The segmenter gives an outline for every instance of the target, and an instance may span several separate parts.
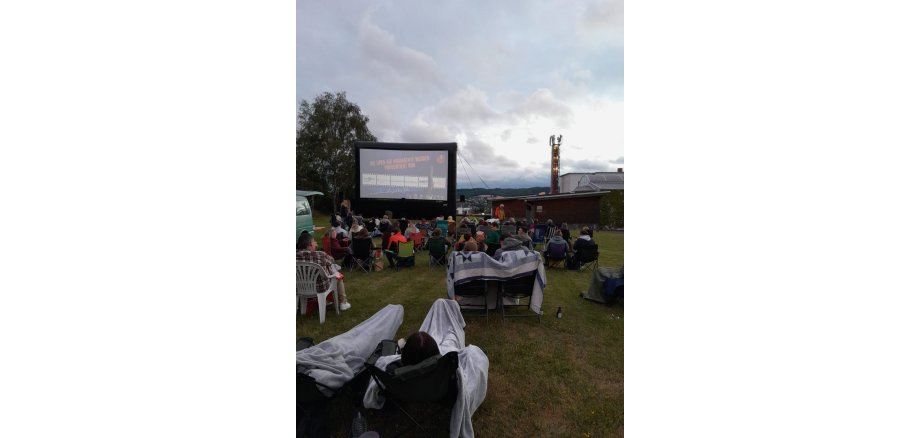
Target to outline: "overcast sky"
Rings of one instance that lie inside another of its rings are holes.
[[[605,1],[343,1],[297,0],[297,100],[311,100],[320,93],[342,91],[369,117],[369,127],[379,141],[404,142],[457,142],[463,160],[458,158],[457,188],[482,187],[481,177],[489,187],[550,186],[550,135],[563,135],[560,173],[614,170],[623,165],[623,0]]]

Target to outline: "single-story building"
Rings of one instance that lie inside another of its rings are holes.
[[[603,226],[623,229],[624,217],[624,186],[623,172],[602,172],[578,174],[578,185],[568,192],[556,194],[531,195],[491,198],[491,212],[499,205],[504,204],[507,217],[524,218],[531,222],[535,218],[542,222],[551,219],[557,224],[565,222],[571,225],[589,225],[594,227]]]

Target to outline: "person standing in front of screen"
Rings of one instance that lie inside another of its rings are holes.
[[[504,221],[507,217],[506,213],[504,209],[504,204],[500,204],[495,210],[495,216],[499,221],[504,222]]]

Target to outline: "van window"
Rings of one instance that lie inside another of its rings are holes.
[[[311,215],[311,212],[309,204],[306,200],[298,200],[297,203],[296,216],[302,216]]]

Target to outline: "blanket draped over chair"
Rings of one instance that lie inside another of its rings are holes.
[[[465,322],[457,302],[438,298],[433,304],[419,330],[427,332],[438,344],[441,355],[457,350],[459,363],[457,371],[458,383],[457,397],[451,413],[450,428],[450,437],[473,437],[472,415],[484,400],[487,392],[489,360],[483,351],[475,345],[465,346],[465,336],[464,332]],[[364,407],[379,409],[383,407],[385,401],[375,381],[371,379],[364,398]],[[388,364],[400,358],[399,354],[380,357],[375,364],[378,368],[385,369]]]
[[[451,255],[448,267],[446,280],[448,297],[454,299],[454,285],[477,280],[505,280],[517,278],[537,273],[535,277],[530,305],[531,310],[536,313],[541,314],[543,294],[546,284],[546,277],[545,270],[541,256],[537,252],[527,249],[501,253],[501,260],[496,260],[482,252],[455,252]]]
[[[329,397],[334,393],[325,387],[337,390],[353,379],[356,374],[361,371],[367,358],[371,356],[380,339],[393,339],[403,320],[404,308],[400,305],[390,304],[347,332],[336,336],[311,347],[297,352],[297,372],[311,376],[321,385],[320,390]]]

